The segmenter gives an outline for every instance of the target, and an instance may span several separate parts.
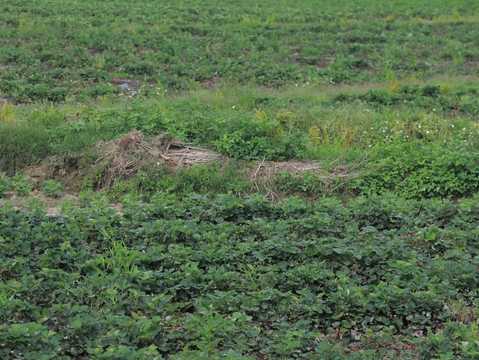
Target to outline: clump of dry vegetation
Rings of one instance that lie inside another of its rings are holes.
[[[223,160],[222,156],[214,151],[185,144],[166,135],[162,134],[148,139],[140,131],[133,131],[118,139],[106,142],[97,143],[96,150],[99,156],[95,164],[97,176],[96,186],[99,188],[107,188],[112,186],[115,182],[129,178],[134,175],[141,169],[151,166],[167,166],[173,168],[209,163]]]

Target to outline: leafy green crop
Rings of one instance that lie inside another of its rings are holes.
[[[43,182],[42,186],[42,190],[47,196],[55,198],[61,197],[62,193],[63,195],[64,188],[62,184],[60,182],[53,180],[50,179]]]
[[[16,192],[17,195],[21,196],[25,196],[29,195],[33,188],[33,186],[27,177],[19,173],[19,174],[15,175],[11,180],[11,185],[12,189]]]
[[[396,144],[388,147],[381,147],[374,156],[369,167],[361,177],[354,181],[353,187],[363,193],[380,193],[386,191],[392,191],[405,197],[423,198],[438,197],[445,197],[454,198],[468,196],[479,191],[479,154],[472,149],[466,149],[461,146],[449,146],[445,152],[445,146],[426,146],[418,144]]]
[[[70,358],[127,359],[168,358],[182,359],[201,358],[253,359],[258,357],[277,358],[341,358],[354,351],[357,358],[418,357],[425,359],[449,353],[458,358],[474,357],[478,350],[475,326],[478,295],[477,199],[454,203],[446,201],[406,201],[393,196],[358,198],[346,206],[333,199],[325,199],[312,204],[298,198],[288,198],[276,205],[259,196],[240,198],[229,195],[177,197],[160,193],[148,203],[139,203],[129,198],[125,200],[121,216],[99,198],[86,198],[86,207],[66,207],[59,217],[49,217],[38,212],[20,212],[6,206],[0,210],[0,263],[1,273],[0,302],[0,353],[3,358]]]
[[[115,83],[115,79],[134,79],[141,82],[140,91],[152,93],[214,86],[219,83],[245,83],[273,87],[310,83],[362,82],[366,80],[385,81],[393,74],[400,76],[473,75],[477,69],[478,50],[477,21],[479,8],[476,1],[462,0],[449,1],[435,0],[425,3],[409,0],[398,3],[374,0],[344,1],[322,1],[319,7],[316,1],[309,0],[298,3],[290,0],[257,2],[249,0],[230,2],[180,0],[170,4],[160,4],[151,0],[137,4],[126,1],[56,0],[29,2],[18,0],[3,0],[0,13],[0,90],[5,96],[20,102],[44,101],[60,102],[74,98],[83,99],[123,92]]]

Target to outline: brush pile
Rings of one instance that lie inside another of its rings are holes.
[[[205,149],[192,146],[185,144],[166,135],[159,135],[147,140],[142,133],[138,131],[133,131],[118,139],[106,142],[101,142],[97,144],[97,152],[99,155],[95,165],[97,168],[97,179],[96,184],[97,188],[106,188],[110,187],[119,180],[128,178],[136,174],[140,169],[152,166],[161,166],[163,165],[174,168],[209,163],[222,160],[222,156],[215,152]]]

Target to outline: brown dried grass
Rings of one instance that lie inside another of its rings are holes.
[[[134,175],[142,168],[149,166],[155,166],[164,165],[175,168],[207,163],[223,160],[222,156],[210,150],[192,146],[173,139],[165,135],[159,135],[149,139],[145,139],[144,135],[138,131],[133,131],[118,139],[97,144],[97,153],[100,155],[96,162],[97,174],[96,188],[106,188],[110,187],[119,180],[126,179]]]

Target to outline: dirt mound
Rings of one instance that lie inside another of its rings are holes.
[[[66,202],[78,204],[79,200],[77,196],[72,194],[65,194],[58,198],[52,198],[48,197],[38,190],[34,190],[27,196],[19,196],[12,192],[5,193],[4,197],[0,199],[0,207],[10,205],[17,210],[24,210],[31,209],[34,203],[41,204],[43,207],[47,216],[55,217],[61,213],[62,204]]]

